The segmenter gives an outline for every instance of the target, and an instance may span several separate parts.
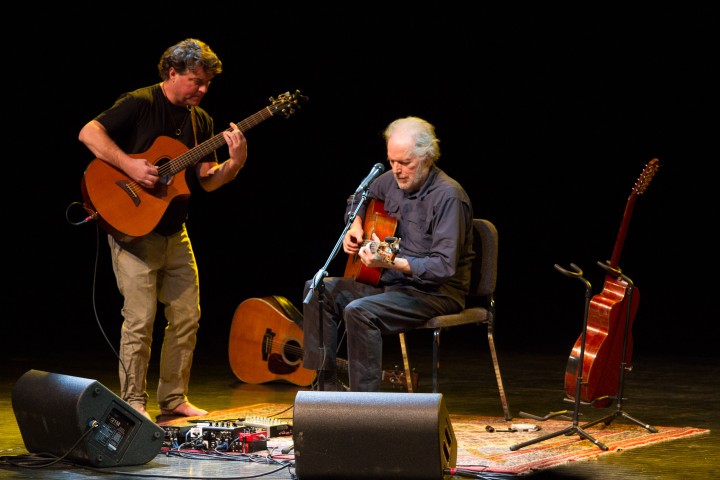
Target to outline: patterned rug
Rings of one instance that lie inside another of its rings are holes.
[[[603,450],[595,443],[572,430],[570,435],[563,434],[550,438],[552,434],[572,427],[572,422],[563,420],[549,420],[537,422],[506,422],[503,418],[472,415],[456,415],[450,414],[458,448],[456,468],[484,472],[524,474],[570,462],[590,460],[605,455],[662,442],[700,435],[709,434],[710,430],[690,427],[671,427],[652,425],[658,433],[652,433],[643,427],[618,418],[606,427],[603,423],[580,430],[598,442],[605,445],[608,450]],[[292,424],[292,404],[264,403],[211,412],[206,417],[187,417],[157,422],[162,426],[179,426],[202,422],[231,421],[250,417],[273,418]],[[278,451],[293,444],[292,436],[268,438],[268,449]],[[513,426],[538,426],[538,431],[504,431]],[[544,438],[534,443],[532,439]]]
[[[609,454],[662,442],[698,435],[709,434],[710,430],[688,427],[667,427],[652,425],[658,432],[653,434],[643,427],[617,419],[606,427],[604,423],[580,430],[607,447],[605,451],[590,440],[583,437],[575,430],[568,430],[570,435],[563,434],[550,438],[551,434],[572,428],[572,422],[559,420],[545,420],[526,424],[537,426],[541,430],[528,432],[498,432],[509,427],[502,417],[488,417],[457,415],[450,415],[458,446],[457,468],[479,471],[520,474],[543,469],[566,463],[594,459],[602,455]],[[497,430],[491,433],[486,430],[488,424]],[[542,437],[544,439],[527,445],[525,443]],[[513,452],[510,447],[517,447]]]

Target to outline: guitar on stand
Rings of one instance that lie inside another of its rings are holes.
[[[632,351],[632,338],[631,333],[632,323],[639,304],[639,291],[634,287],[632,295],[628,298],[628,283],[612,271],[619,272],[618,265],[635,202],[638,196],[644,193],[653,177],[659,167],[659,160],[653,159],[646,166],[637,181],[628,199],[619,232],[608,267],[602,293],[594,296],[591,301],[588,314],[588,333],[584,347],[584,356],[580,355],[582,339],[581,334],[571,351],[565,373],[565,393],[569,399],[574,399],[579,364],[582,362],[582,376],[584,380],[581,391],[581,401],[589,403],[598,408],[605,407],[610,403],[611,397],[617,393],[621,364],[629,364]],[[626,324],[626,329],[621,328]]]
[[[579,279],[585,284],[585,306],[582,331],[571,352],[565,375],[565,387],[566,399],[574,402],[572,425],[566,428],[510,447],[512,451],[562,435],[576,434],[590,441],[603,450],[608,450],[607,446],[587,433],[584,429],[602,422],[608,425],[616,418],[623,417],[645,428],[652,433],[658,433],[655,428],[636,419],[622,411],[622,396],[625,371],[631,356],[631,324],[638,306],[638,299],[633,282],[617,267],[636,197],[643,194],[659,166],[658,159],[653,159],[646,166],[635,185],[626,206],[619,234],[611,258],[607,265],[597,262],[607,272],[603,292],[591,298],[591,285],[582,275],[582,270],[572,263],[573,272],[556,265],[556,269],[567,276]],[[596,407],[606,407],[613,398],[617,398],[617,411],[598,420],[579,425],[579,409],[582,401]],[[523,412],[518,413],[523,417],[542,421],[555,417],[565,418],[566,410],[561,410],[541,417]],[[623,325],[622,334],[618,336],[617,331]]]

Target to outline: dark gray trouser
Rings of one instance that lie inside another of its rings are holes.
[[[395,287],[377,288],[354,280],[348,277],[329,277],[324,279],[323,286],[316,288],[309,302],[303,305],[304,356],[303,368],[314,370],[335,370],[336,360],[338,323],[344,319],[347,335],[348,371],[351,391],[377,392],[380,388],[382,371],[382,336],[409,331],[436,315],[459,312],[460,308],[454,301],[447,297],[425,294],[409,288]],[[319,321],[320,317],[319,294],[323,294],[323,326],[324,348],[321,349],[319,338]],[[311,284],[310,279],[305,285],[303,300],[307,297]]]

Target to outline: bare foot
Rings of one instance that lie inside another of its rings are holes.
[[[196,407],[189,402],[185,402],[170,410],[165,409],[161,409],[161,415],[188,416],[186,417],[194,416],[204,416],[208,414],[207,411]]]
[[[151,420],[152,420],[150,416],[143,405],[132,405],[132,406],[134,409],[145,417]]]

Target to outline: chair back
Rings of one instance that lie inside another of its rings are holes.
[[[473,245],[475,253],[475,258],[473,262],[469,295],[471,297],[489,297],[495,292],[497,277],[498,241],[498,232],[494,224],[488,220],[475,218],[473,219],[474,233],[474,240]]]

